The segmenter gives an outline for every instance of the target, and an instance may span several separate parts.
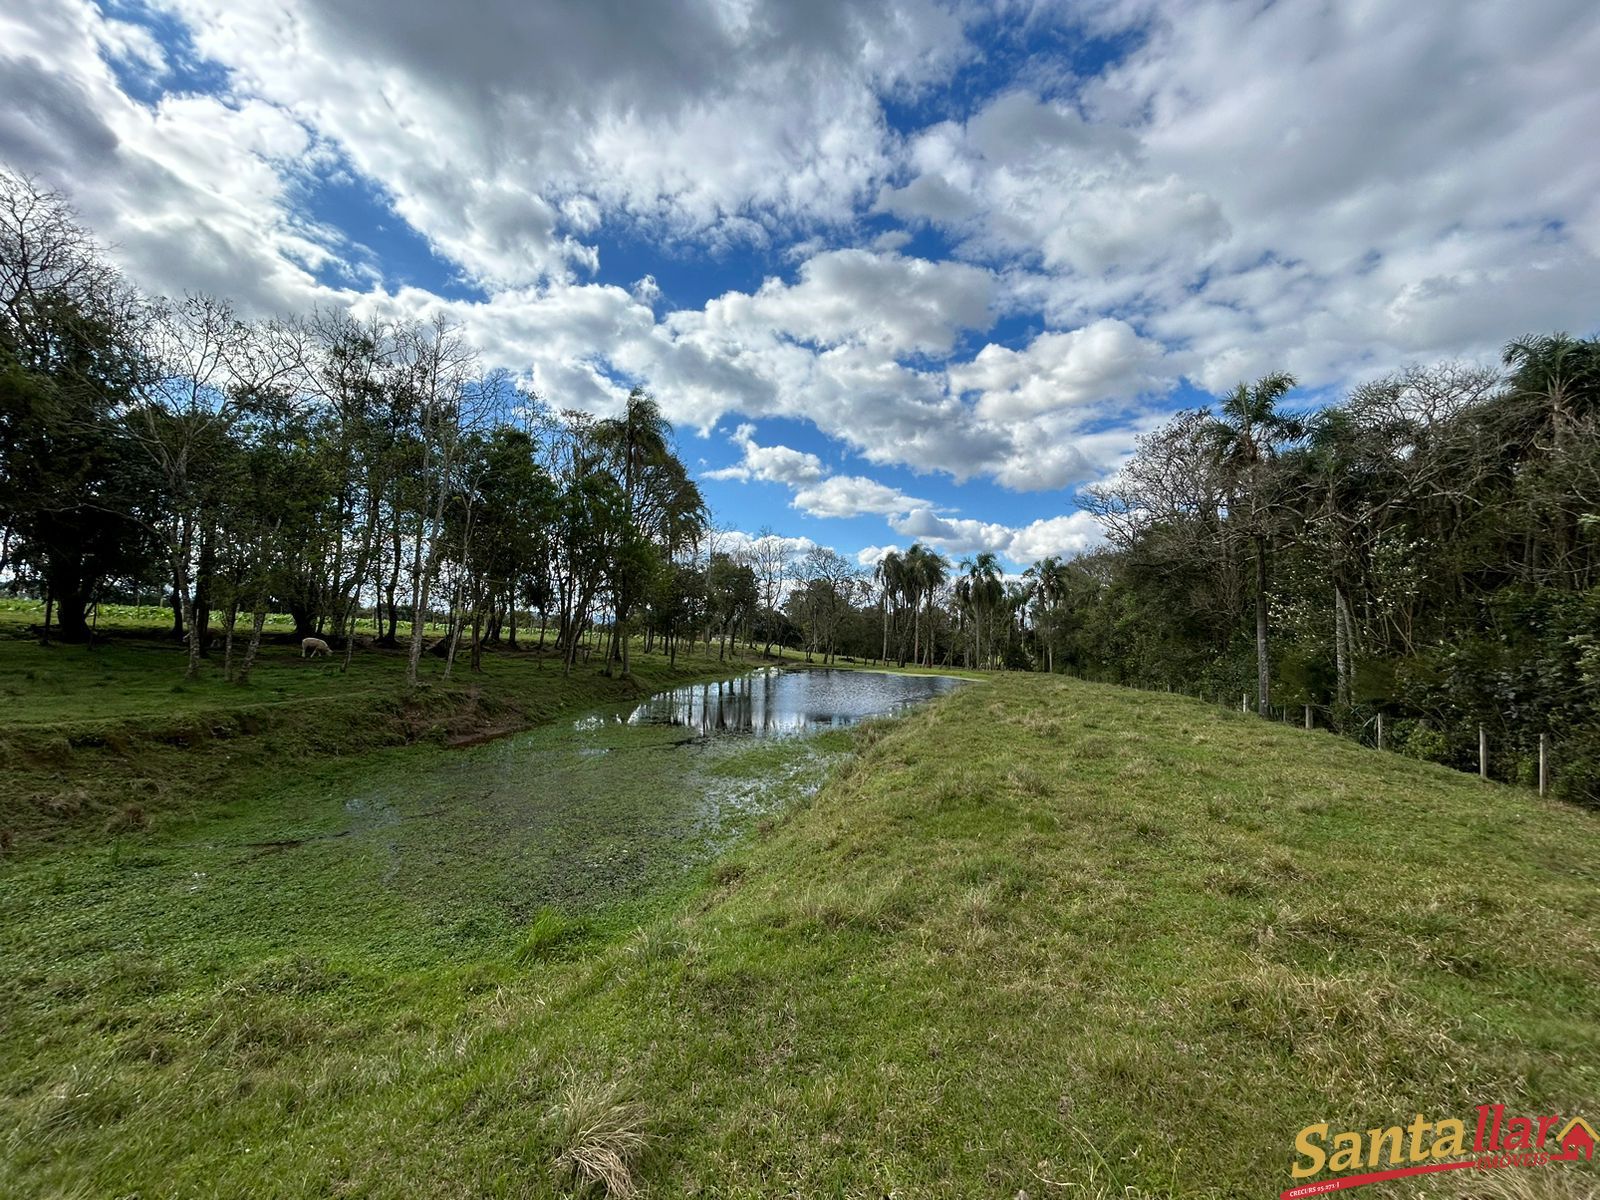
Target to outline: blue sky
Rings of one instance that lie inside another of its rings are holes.
[[[767,526],[862,558],[920,538],[955,556],[993,549],[1014,565],[1095,546],[1101,532],[1077,500],[1171,412],[1272,369],[1296,373],[1305,406],[1407,362],[1492,357],[1504,340],[1532,330],[1593,331],[1600,308],[1600,12],[1578,0],[1506,6],[1380,0],[1360,5],[1133,0],[969,4],[922,0],[816,0],[812,3],[389,2],[380,19],[351,0],[31,0],[0,15],[0,160],[65,190],[137,281],[156,292],[214,291],[261,315],[329,305],[405,318],[444,313],[461,324],[486,361],[526,377],[554,406],[608,411],[634,382],[658,396],[720,521],[747,532]]]

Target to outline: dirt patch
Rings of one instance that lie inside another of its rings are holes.
[[[302,847],[309,843],[336,840],[350,836],[351,831],[347,829],[328,834],[296,838],[277,839],[243,843],[244,848],[257,852],[251,857],[260,857]]]
[[[527,730],[530,726],[524,721],[492,726],[476,731],[449,735],[444,742],[446,749],[463,749],[491,742],[507,736]]]

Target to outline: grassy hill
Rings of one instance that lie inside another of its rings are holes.
[[[658,1196],[1226,1196],[1274,1194],[1289,1185],[1294,1132],[1315,1120],[1357,1130],[1504,1102],[1517,1111],[1600,1113],[1600,817],[1440,769],[1182,699],[1011,674],[970,687],[903,720],[861,728],[824,789],[622,928],[546,911],[505,951],[400,963],[360,943],[198,954],[145,936],[137,904],[111,903],[98,944],[50,951],[53,912],[86,872],[129,873],[128,861],[0,868],[0,915],[21,933],[0,954],[0,1195],[550,1196],[583,1189]],[[1437,1177],[1432,1195],[1593,1195],[1593,1171],[1569,1166]]]

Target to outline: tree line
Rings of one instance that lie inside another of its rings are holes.
[[[871,573],[836,552],[763,530],[752,538],[716,528],[655,401],[636,388],[616,418],[556,409],[499,370],[485,370],[460,330],[446,321],[360,319],[340,309],[266,321],[242,319],[224,299],[193,295],[174,300],[143,295],[116,271],[62,196],[0,171],[0,576],[9,590],[45,601],[44,638],[87,643],[100,604],[158,597],[172,609],[172,637],[187,642],[187,675],[218,657],[226,678],[249,682],[269,611],[289,614],[297,637],[333,638],[347,668],[359,635],[405,654],[411,683],[426,651],[479,668],[486,645],[555,652],[568,670],[601,639],[606,662],[627,673],[633,641],[675,657],[687,645],[724,659],[738,645],[767,654],[978,667],[1033,666],[1033,587],[1006,581],[992,553],[956,564],[925,545],[888,553]],[[1052,606],[1061,564],[1052,559],[1029,573]]]
[[[226,676],[248,682],[268,610],[290,613],[297,635],[338,638],[348,665],[359,621],[368,620],[376,644],[407,648],[407,677],[415,683],[430,617],[447,629],[431,648],[452,665],[463,647],[476,667],[483,644],[530,637],[532,615],[569,670],[603,614],[609,637],[606,658],[629,670],[630,632],[648,611],[653,631],[673,644],[686,627],[672,602],[675,567],[707,531],[708,513],[655,401],[637,389],[614,419],[553,410],[501,371],[485,371],[458,328],[445,321],[358,319],[340,310],[267,321],[245,321],[223,300],[198,295],[170,301],[142,295],[117,273],[62,198],[17,175],[0,174],[0,577],[45,599],[45,637],[87,642],[98,603],[160,593],[173,607],[174,635],[188,642],[187,673],[220,648]]]
[[[1555,747],[1557,793],[1595,804],[1600,798],[1600,341],[1548,333],[1509,343],[1500,369],[1454,364],[1409,368],[1357,386],[1339,401],[1305,415],[1286,411],[1282,402],[1295,380],[1279,373],[1237,388],[1217,408],[1183,412],[1145,440],[1118,479],[1091,491],[1090,504],[1108,529],[1110,546],[1071,564],[1058,655],[1069,668],[1103,680],[1251,698],[1261,716],[1312,707],[1333,729],[1370,740],[1382,713],[1392,747],[1465,769],[1476,767],[1480,726],[1489,734],[1495,777],[1531,783],[1542,733]]]
[[[193,676],[209,657],[241,684],[250,680],[268,611],[290,614],[297,636],[330,636],[348,664],[359,635],[404,654],[411,682],[426,651],[479,668],[485,646],[526,647],[557,656],[567,670],[592,653],[626,673],[634,641],[666,654],[751,652],[950,668],[1062,671],[1113,682],[1253,699],[1262,716],[1312,705],[1332,728],[1366,738],[1382,712],[1396,749],[1470,767],[1480,724],[1492,731],[1500,777],[1526,778],[1541,732],[1556,740],[1560,791],[1594,801],[1600,791],[1600,342],[1554,334],[1512,342],[1500,370],[1454,364],[1412,368],[1366,383],[1315,413],[1286,412],[1287,374],[1240,385],[1216,407],[1183,412],[1147,438],[1116,479],[1087,493],[1110,544],[1073,560],[1050,556],[1011,576],[989,552],[954,561],[926,544],[887,552],[870,570],[829,550],[763,530],[751,537],[716,528],[655,401],[637,388],[614,418],[560,410],[483,364],[449,321],[359,319],[341,310],[251,322],[214,297],[145,297],[118,274],[62,197],[0,170],[0,582],[46,601],[45,637],[87,642],[99,603],[162,596]]]

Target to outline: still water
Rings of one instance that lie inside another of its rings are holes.
[[[351,761],[330,760],[308,775],[288,779],[268,804],[244,806],[205,825],[151,838],[135,870],[106,871],[103,846],[83,853],[95,903],[61,907],[50,945],[76,938],[88,952],[100,945],[95,904],[118,904],[135,911],[152,944],[191,945],[197,955],[224,944],[240,951],[337,955],[356,942],[398,965],[479,956],[516,941],[539,908],[552,905],[571,915],[619,912],[708,863],[759,820],[816,791],[851,744],[841,727],[942,695],[961,684],[955,679],[857,672],[761,670],[731,681],[683,687],[460,750],[420,746]],[[10,914],[0,891],[0,928]]]
[[[702,736],[729,734],[787,735],[854,724],[868,717],[890,715],[953,690],[964,681],[946,676],[913,676],[834,669],[786,670],[767,668],[736,679],[681,687],[656,694],[625,716],[628,724],[677,726]]]

